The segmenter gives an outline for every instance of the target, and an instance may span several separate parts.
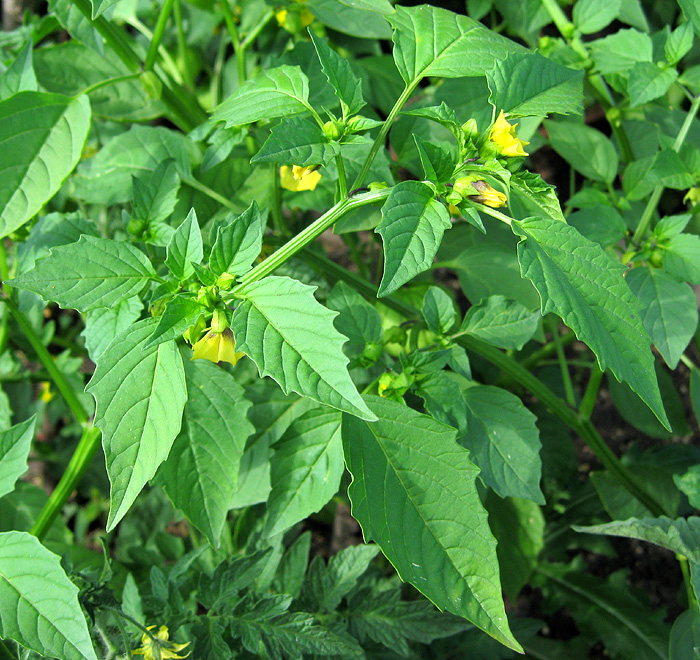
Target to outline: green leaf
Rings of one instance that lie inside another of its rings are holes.
[[[325,165],[341,152],[337,142],[331,142],[316,123],[304,118],[289,118],[281,120],[272,130],[270,135],[258,153],[251,159],[251,163],[262,162],[270,162],[303,166],[320,164]]]
[[[185,281],[194,274],[193,263],[199,264],[203,257],[203,242],[195,210],[192,208],[185,219],[173,234],[167,248],[166,265],[173,275],[181,281]]]
[[[133,195],[132,218],[143,220],[149,223],[157,223],[166,220],[172,213],[177,203],[177,195],[180,185],[180,181],[174,160],[169,159],[162,162],[153,172],[149,172],[144,175],[134,175],[133,180]]]
[[[689,503],[692,507],[697,509],[700,505],[700,465],[696,464],[688,469],[683,475],[673,474],[673,480],[677,487],[688,497]],[[692,369],[693,375],[698,373],[698,369]],[[696,374],[695,378],[696,382],[698,377]],[[694,386],[691,383],[691,388]]]
[[[134,296],[120,302],[108,308],[97,308],[88,312],[85,322],[85,327],[82,333],[89,356],[95,362],[111,342],[129,326],[138,319],[143,308],[143,303],[138,297]]]
[[[588,126],[571,122],[558,122],[548,121],[544,123],[549,135],[552,148],[576,170],[585,176],[596,181],[611,183],[617,174],[619,158],[610,140],[598,131]]]
[[[75,39],[87,46],[93,51],[101,55],[104,53],[104,39],[93,25],[90,19],[81,12],[79,7],[69,0],[49,0],[48,5],[49,9],[56,17],[61,26]]]
[[[460,123],[453,109],[443,102],[438,106],[430,106],[409,110],[405,110],[400,113],[402,115],[427,118],[438,123],[446,128],[459,140],[463,135]]]
[[[444,231],[451,227],[449,214],[444,205],[436,200],[433,189],[426,184],[416,181],[405,181],[394,186],[382,209],[382,220],[374,232],[381,234],[384,247],[385,261],[384,272],[377,295],[381,297],[393,292],[416,275],[430,268],[441,242]]]
[[[467,406],[458,381],[450,375],[449,371],[439,370],[428,374],[420,378],[417,382],[416,394],[421,397],[424,401],[426,411],[436,420],[454,428],[462,435],[467,432],[468,416]]]
[[[501,569],[501,578],[504,590],[509,599],[514,602],[523,586],[528,583],[533,571],[536,567],[539,553],[544,547],[544,536],[545,520],[539,505],[527,499],[515,498],[503,499],[489,491],[485,504],[489,517],[489,523],[498,543],[497,552]]]
[[[556,190],[553,186],[544,182],[540,175],[525,170],[521,170],[511,176],[509,185],[511,190],[511,196],[510,201],[512,206],[517,202],[528,211],[522,215],[538,214],[543,213],[550,218],[564,222],[568,221],[564,217]]]
[[[387,1],[383,0],[376,4],[367,0],[307,0],[307,6],[319,22],[339,32],[364,39],[387,39],[391,36],[389,26],[386,21],[384,14],[391,13],[393,9],[386,10]]]
[[[691,371],[691,377],[690,390],[691,402],[696,421],[700,422],[700,369],[694,367]]]
[[[510,53],[521,52],[522,48],[512,41],[494,33],[475,20],[443,9],[426,5],[415,7],[397,6],[395,13],[386,17],[393,29],[394,59],[400,74],[408,86],[426,76],[450,78],[481,75],[492,68],[495,61],[503,59]]]
[[[237,275],[241,275],[247,272],[254,261],[259,255],[262,248],[262,239],[265,226],[265,220],[258,208],[257,204],[254,199],[250,206],[241,215],[228,214],[217,230],[216,238],[209,259],[210,267],[218,276],[225,272]]]
[[[427,324],[430,331],[440,335],[449,333],[457,321],[457,314],[453,300],[444,290],[436,286],[430,286],[423,297],[422,314]]]
[[[493,4],[505,21],[509,31],[521,37],[531,46],[536,46],[541,28],[553,21],[541,0],[520,0],[516,3],[509,0],[493,0]]]
[[[200,316],[207,311],[205,307],[192,297],[184,295],[179,295],[166,303],[164,311],[158,319],[158,324],[144,348],[150,348],[151,346],[176,339],[197,322]]]
[[[37,91],[37,80],[34,72],[32,60],[33,46],[31,37],[20,50],[12,63],[0,76],[0,99],[4,99],[23,91]]]
[[[81,164],[73,181],[75,187],[74,195],[85,202],[109,205],[126,202],[132,198],[132,176],[138,174],[143,175],[145,171],[155,171],[161,163],[169,159],[174,159],[178,174],[183,177],[191,176],[190,150],[194,148],[190,139],[178,132],[163,127],[133,126],[128,132],[122,133],[113,138],[94,156]]]
[[[136,323],[115,339],[98,359],[94,375],[86,388],[96,399],[95,425],[102,431],[102,440],[111,487],[109,515],[107,529],[111,531],[126,513],[144,486],[154,475],[160,464],[165,460],[180,429],[183,409],[187,396],[182,359],[173,340],[144,349],[157,324],[156,319],[148,319]]]
[[[88,99],[83,95],[73,98],[36,92],[27,91],[19,93],[0,103],[0,141],[6,154],[12,154],[12,158],[4,158],[0,168],[0,177],[3,182],[0,193],[0,238],[5,237],[33,217],[48,200],[52,198],[79,161],[90,126],[91,113]]]
[[[606,205],[599,204],[571,213],[567,218],[567,223],[575,228],[586,238],[599,244],[604,247],[608,247],[617,243],[625,236],[627,229],[624,219],[616,209]]]
[[[455,430],[400,404],[377,397],[366,397],[367,401],[379,419],[373,425],[349,416],[343,416],[342,434],[346,461],[353,478],[349,491],[353,516],[360,522],[365,539],[377,542],[402,579],[411,583],[438,606],[468,619],[510,648],[520,651],[520,646],[510,632],[502,601],[495,541],[489,529],[486,514],[480,502],[475,482],[479,470],[469,461],[468,452],[454,443]]]
[[[243,84],[214,110],[212,117],[213,122],[224,121],[228,127],[297,114],[307,110],[309,90],[307,76],[302,72],[300,67],[283,65],[275,68],[264,70]]]
[[[634,200],[642,199],[650,194],[655,186],[659,185],[680,190],[687,189],[693,185],[694,179],[692,172],[676,152],[671,149],[665,149],[652,156],[636,160],[630,163],[625,170],[623,180],[623,188],[629,199]]]
[[[630,269],[626,277],[627,284],[640,301],[642,313],[642,321],[653,342],[671,369],[675,369],[681,356],[694,336],[698,323],[698,311],[695,295],[688,285],[678,281],[660,269],[648,267]]]
[[[682,555],[696,563],[700,562],[700,517],[695,517],[672,519],[665,516],[654,518],[633,518],[623,521],[615,521],[599,525],[585,526],[574,525],[573,529],[579,532],[633,538],[649,542]]]
[[[308,31],[315,48],[324,73],[342,104],[344,109],[343,115],[355,115],[365,104],[362,94],[361,80],[356,77],[348,60],[342,57],[327,44],[326,40],[319,38],[313,30],[309,28]]]
[[[590,43],[591,53],[598,71],[604,75],[615,73],[625,74],[638,62],[652,62],[653,56],[653,46],[651,38],[648,34],[632,29],[623,29],[609,36]]]
[[[55,657],[60,660],[97,660],[91,641],[85,618],[78,602],[78,590],[66,575],[60,564],[60,558],[43,547],[35,537],[26,532],[0,532],[0,638],[12,639],[43,656]]]
[[[630,72],[628,89],[631,108],[639,107],[665,94],[678,77],[677,71],[672,68],[662,69],[652,63],[642,62],[634,65]]]
[[[496,295],[487,298],[469,309],[460,328],[459,332],[471,335],[504,349],[513,349],[520,350],[535,334],[541,317],[538,312],[531,312],[518,302],[509,300],[502,296]]]
[[[245,286],[239,295],[242,299],[234,310],[232,327],[238,350],[245,352],[256,364],[261,376],[271,376],[287,394],[290,390],[326,405],[371,420],[375,418],[359,395],[346,369],[347,359],[341,350],[345,339],[333,326],[334,313],[319,304],[312,295],[315,288],[289,278],[272,276]]]
[[[270,537],[282,532],[321,509],[338,491],[344,468],[342,445],[340,433],[341,417],[337,411],[316,407],[295,420],[275,446],[271,462],[271,474],[272,490],[267,506],[268,518],[265,533]]]
[[[185,361],[184,366],[188,392],[188,398],[184,408],[181,431],[175,439],[167,459],[160,467],[155,480],[165,491],[175,507],[181,510],[190,522],[205,535],[213,547],[218,548],[230,501],[237,489],[239,469],[247,438],[256,430],[246,416],[252,403],[245,399],[244,390],[228,372],[205,360]]]
[[[680,234],[673,237],[664,245],[663,260],[664,269],[673,276],[695,285],[700,284],[700,237],[693,234]]]
[[[12,491],[18,478],[27,471],[27,458],[31,447],[36,419],[36,414],[27,420],[4,430],[0,430],[0,497]]]
[[[698,4],[697,0],[678,0],[678,3],[686,17],[692,24],[697,36],[700,37],[700,7]]]
[[[655,376],[653,355],[650,350],[650,340],[641,321],[639,304],[624,280],[625,267],[610,259],[600,246],[584,238],[573,228],[545,218],[530,218],[520,221],[513,221],[512,228],[522,239],[518,246],[518,256],[523,276],[531,280],[540,293],[542,314],[554,312],[592,349],[602,370],[609,368],[618,380],[627,382],[640,396],[664,425],[669,428]]]
[[[106,9],[115,4],[120,0],[91,0],[92,8],[92,19],[93,21],[101,15]]]
[[[414,134],[414,139],[423,170],[424,178],[432,181],[436,183],[442,183],[447,181],[451,178],[455,168],[456,155],[449,150],[441,146],[425,141],[419,135]]]
[[[62,308],[73,308],[83,312],[100,307],[110,307],[142,291],[149,279],[156,277],[152,265],[143,253],[129,243],[90,236],[81,236],[80,240],[75,243],[54,248],[49,256],[37,261],[33,269],[10,281],[12,286],[33,291],[47,300],[56,301]]]
[[[467,434],[458,440],[460,444],[469,449],[475,463],[481,470],[480,476],[483,482],[502,497],[518,497],[528,499],[539,504],[546,503],[540,487],[542,465],[539,453],[541,446],[535,416],[526,408],[518,397],[498,387],[476,385],[463,392],[468,411]]]
[[[665,55],[669,64],[674,65],[678,63],[689,51],[692,47],[693,41],[693,25],[689,22],[685,22],[678,26],[676,29],[669,33],[664,46]]]
[[[590,34],[598,32],[609,25],[618,16],[622,4],[621,0],[578,0],[574,6],[572,16],[574,26],[583,34]]]
[[[531,53],[510,53],[504,60],[495,60],[494,67],[486,75],[491,93],[490,102],[495,108],[497,113],[502,110],[508,115],[514,117],[537,116],[545,116],[550,113],[569,114],[582,112],[583,92],[583,72],[570,69],[542,56],[539,52]]]

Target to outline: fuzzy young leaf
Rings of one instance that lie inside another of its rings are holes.
[[[192,208],[183,222],[175,231],[167,247],[166,265],[176,278],[183,282],[195,273],[192,263],[199,264],[203,257],[203,242],[195,210]]]
[[[14,95],[0,103],[0,142],[6,155],[0,164],[0,178],[3,182],[0,193],[0,238],[7,236],[34,216],[48,200],[52,198],[79,161],[90,126],[91,115],[89,100],[83,95],[73,98],[53,94],[26,91]]]
[[[546,503],[540,488],[542,465],[539,453],[541,446],[535,416],[524,406],[519,398],[507,391],[496,387],[476,385],[467,389],[464,394],[468,411],[467,434],[459,440],[460,444],[469,449],[474,461],[481,470],[480,476],[483,482],[502,497],[518,497],[528,499],[539,504]]]
[[[340,433],[341,417],[339,412],[317,407],[295,420],[275,446],[271,462],[271,474],[272,490],[268,503],[268,520],[266,530],[267,536],[273,536],[284,531],[319,510],[337,493],[344,468],[343,455]]]
[[[241,301],[234,310],[232,326],[238,349],[247,354],[256,364],[261,376],[271,376],[286,393],[292,391],[334,408],[371,420],[375,418],[360,397],[347,371],[347,359],[341,350],[345,339],[333,326],[334,313],[319,304],[313,297],[314,288],[289,278],[272,276],[248,285],[239,293]]]
[[[237,275],[242,275],[250,269],[252,263],[259,255],[262,248],[262,239],[264,228],[264,218],[261,214],[254,200],[245,212],[237,216],[228,215],[226,223],[219,226],[209,260],[210,269],[218,275],[227,272]]]
[[[89,236],[81,236],[78,242],[54,248],[49,256],[37,261],[33,269],[8,282],[13,286],[34,291],[45,299],[54,301],[64,308],[73,308],[83,312],[100,307],[110,307],[142,291],[149,279],[154,278],[156,274],[150,262],[144,254],[129,243]]]
[[[353,515],[361,524],[366,541],[376,540],[403,580],[408,581],[440,607],[466,618],[510,648],[522,650],[509,629],[502,599],[495,540],[492,535],[475,485],[478,469],[470,462],[468,452],[454,443],[455,430],[398,403],[376,397],[366,397],[367,401],[379,419],[373,424],[348,416],[343,417],[342,431],[346,462],[353,477],[349,490]]]
[[[180,179],[178,175],[174,160],[168,159],[159,164],[155,171],[133,177],[133,199],[132,216],[136,219],[144,220],[150,223],[163,222],[173,211],[177,202],[177,195],[180,185]]]
[[[167,459],[161,466],[156,476],[156,483],[161,485],[173,503],[207,538],[213,547],[218,548],[230,501],[238,486],[239,467],[247,439],[255,430],[246,417],[251,403],[245,399],[243,389],[228,372],[205,360],[188,361],[184,363],[189,396],[184,408],[182,428],[173,444]]]
[[[439,76],[447,78],[482,75],[485,71],[491,69],[496,60],[505,58],[509,53],[522,52],[522,48],[514,42],[492,32],[476,21],[466,16],[456,14],[445,9],[424,5],[416,7],[396,6],[396,12],[386,17],[393,29],[394,60],[403,79],[408,86],[426,76]]]
[[[78,602],[78,590],[68,578],[60,564],[60,558],[43,547],[35,537],[27,533],[13,531],[0,533],[0,638],[13,640],[43,656],[66,660],[97,660],[91,641],[85,618]]]
[[[490,102],[498,112],[502,110],[512,117],[545,116],[550,113],[567,114],[582,112],[584,72],[567,68],[536,52],[534,53],[512,53],[503,60],[496,60],[493,69],[486,74],[491,93]]]
[[[12,63],[0,76],[0,99],[4,99],[23,91],[37,91],[37,81],[32,62],[33,45],[31,37],[20,50]]]
[[[416,275],[430,268],[441,242],[445,230],[451,227],[449,214],[444,205],[436,200],[433,189],[426,184],[416,181],[406,181],[394,186],[382,209],[382,220],[374,232],[381,234],[384,247],[385,257],[384,273],[378,291],[378,296],[384,296],[393,292]]]
[[[36,418],[36,414],[32,417],[5,430],[0,430],[0,497],[12,491],[17,480],[27,469],[27,459],[31,446]]]
[[[225,121],[227,127],[296,114],[303,112],[307,109],[309,90],[308,78],[299,67],[285,65],[263,71],[247,81],[235,92],[215,109],[212,118],[214,122]]]
[[[516,301],[508,300],[504,296],[496,295],[481,301],[478,305],[470,307],[458,332],[471,335],[504,349],[513,349],[520,350],[532,338],[536,331],[541,317],[539,313],[530,311]]]
[[[145,484],[153,477],[160,464],[165,460],[180,429],[183,409],[187,396],[182,359],[173,340],[144,349],[157,324],[156,319],[148,319],[136,323],[115,339],[98,359],[97,367],[86,391],[92,393],[96,400],[95,424],[102,432],[102,440],[111,487],[108,530],[112,530],[128,510]]]
[[[325,165],[341,152],[338,143],[329,141],[317,124],[306,119],[296,117],[281,120],[279,124],[273,128],[270,135],[258,153],[251,159],[251,163],[260,162],[271,162],[303,166],[312,165]]]
[[[675,369],[681,356],[695,333],[698,323],[698,312],[696,299],[692,289],[686,284],[678,281],[660,269],[647,267],[629,270],[625,279],[630,288],[640,301],[642,321],[653,342],[671,369]]]
[[[599,245],[584,238],[574,228],[546,218],[529,218],[512,222],[513,231],[522,238],[518,246],[518,256],[523,276],[531,280],[540,293],[542,314],[554,312],[592,349],[602,370],[609,368],[618,380],[627,382],[640,396],[664,425],[670,430],[669,422],[664,411],[654,369],[654,359],[649,347],[650,339],[641,321],[639,303],[623,279],[625,267],[612,261]]]
[[[335,51],[329,47],[325,40],[317,36],[313,29],[308,30],[314,45],[324,73],[344,107],[344,114],[355,115],[365,104],[362,94],[361,80],[356,77],[348,61],[342,57]]]

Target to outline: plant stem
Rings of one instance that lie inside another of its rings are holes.
[[[158,50],[175,0],[164,0],[163,4],[160,10],[158,17],[143,65],[144,71],[152,71],[158,54]]]
[[[240,280],[238,285],[231,291],[231,296],[235,297],[248,285],[264,277],[272,272],[296,253],[328,229],[341,217],[350,210],[386,199],[389,195],[391,189],[382,189],[343,199],[310,225],[262,262],[256,266],[244,276]]]
[[[89,416],[53,359],[27,319],[10,297],[6,295],[2,301],[15,319],[44,367],[50,375],[54,383],[78,422],[82,424],[87,423]]]
[[[72,494],[94,455],[99,443],[101,435],[100,430],[96,427],[85,425],[82,436],[59,482],[39,514],[29,532],[41,540],[56,517]]]
[[[234,204],[228,199],[204,184],[190,177],[181,177],[181,181],[187,185],[201,192],[230,209],[236,211],[240,208]]]
[[[654,189],[649,199],[633,236],[632,244],[638,246],[644,238],[654,213],[656,210],[664,189],[664,185],[658,185]],[[684,121],[672,147],[674,151],[678,152],[685,139],[695,117],[700,107],[700,93],[692,102]]]
[[[8,324],[9,318],[6,308],[2,307],[2,316],[0,319],[0,356],[4,351],[8,344],[9,334]],[[0,239],[0,281],[5,282],[9,279],[9,271],[7,263],[7,257],[4,243],[4,239]],[[5,295],[10,296],[11,294],[11,288],[4,283]]]
[[[519,362],[524,367],[529,368],[537,365],[542,360],[556,353],[556,346],[554,341],[551,341],[535,351]],[[569,331],[559,337],[559,342],[562,347],[566,347],[571,343],[576,340],[576,336],[573,331]]]
[[[343,161],[342,157],[339,153],[335,158],[336,163],[338,172],[338,193],[341,200],[347,196],[347,182],[345,170]]]
[[[84,94],[89,94],[101,88],[127,81],[133,80],[139,78],[140,74],[141,73],[136,72],[124,75],[103,80],[80,91],[76,96]]]
[[[247,48],[257,37],[262,30],[267,24],[274,15],[274,11],[270,8],[261,18],[259,22],[255,25],[242,41],[243,48]]]
[[[551,331],[557,357],[557,361],[559,365],[564,388],[566,401],[571,407],[576,407],[576,399],[569,369],[562,345],[557,322],[550,319],[548,323]]]
[[[242,85],[246,80],[247,74],[246,69],[245,48],[241,43],[238,30],[235,22],[235,18],[232,12],[229,4],[229,0],[221,0],[221,5],[223,12],[226,25],[230,35],[234,50],[236,61],[238,77],[238,86]]]
[[[380,130],[360,171],[352,185],[351,189],[356,189],[362,185],[379,150],[384,144],[388,133],[397,115],[403,106],[413,93],[422,78],[418,78],[406,87],[391,110]]]
[[[563,36],[569,35],[573,32],[574,26],[569,20],[556,0],[542,0],[542,4],[550,15],[558,30]]]
[[[7,647],[4,640],[0,639],[0,660],[17,660],[17,656],[10,651]]]
[[[586,390],[579,408],[579,415],[582,419],[586,420],[590,419],[591,414],[594,408],[596,401],[603,374],[602,372],[596,363],[592,369]]]
[[[273,221],[273,225],[276,233],[281,236],[289,235],[282,213],[282,197],[278,164],[273,162],[272,173],[272,202],[271,209]]]

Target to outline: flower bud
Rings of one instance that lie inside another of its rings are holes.
[[[226,315],[224,311],[219,309],[215,309],[212,318],[211,326],[212,332],[216,333],[220,333],[229,327],[228,321]]]
[[[326,137],[330,140],[337,140],[343,135],[344,131],[344,125],[342,121],[336,120],[330,120],[325,123],[323,127],[323,131]]]

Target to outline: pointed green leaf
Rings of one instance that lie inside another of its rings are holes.
[[[5,237],[35,215],[48,200],[52,198],[79,161],[90,126],[91,113],[88,98],[83,95],[73,98],[52,94],[27,91],[18,93],[0,103],[0,142],[6,155],[0,166],[0,178],[3,183],[0,192],[0,237]]]
[[[194,325],[202,314],[206,312],[206,308],[195,299],[184,295],[179,295],[167,302],[163,313],[158,319],[158,324],[149,340],[143,348],[149,348],[153,345],[176,339],[180,336],[189,328]]]
[[[273,128],[270,135],[258,153],[251,159],[251,163],[260,162],[270,162],[301,166],[314,165],[325,165],[341,152],[338,143],[329,141],[318,125],[304,118],[289,118],[281,120],[279,124]]]
[[[238,349],[246,353],[256,364],[261,376],[271,376],[286,393],[292,391],[329,406],[370,420],[375,419],[358,393],[347,371],[347,359],[341,350],[345,339],[333,326],[334,313],[318,303],[313,296],[314,288],[289,278],[272,276],[248,285],[240,292],[241,301],[234,310],[232,327]]]
[[[627,520],[589,526],[572,526],[576,531],[592,534],[601,534],[638,539],[652,543],[684,556],[693,562],[700,563],[700,517],[695,517],[672,519],[664,516],[656,518],[631,518]]]
[[[645,62],[635,64],[631,70],[629,76],[628,88],[630,107],[635,108],[645,104],[665,94],[678,77],[677,71],[673,68],[660,69],[656,64]]]
[[[261,214],[254,200],[245,212],[236,216],[232,214],[228,215],[223,223],[217,230],[216,238],[210,255],[209,264],[212,271],[218,275],[226,272],[238,275],[246,273],[250,268],[253,262],[259,255],[262,248],[262,238],[265,227],[265,219]]]
[[[693,234],[680,234],[672,237],[664,246],[663,261],[664,269],[672,275],[694,285],[700,284],[700,237]]]
[[[243,389],[228,372],[205,360],[185,361],[188,399],[184,409],[182,428],[174,442],[167,459],[161,466],[156,476],[156,483],[161,485],[175,506],[183,512],[189,521],[203,533],[214,547],[218,548],[230,501],[238,486],[239,467],[247,439],[255,430],[246,416],[251,403],[245,399]]]
[[[271,462],[271,474],[272,490],[267,506],[268,519],[266,529],[266,536],[273,536],[284,531],[322,508],[338,491],[344,467],[342,446],[340,433],[341,413],[323,408],[315,408],[295,420],[275,446]]]
[[[27,469],[27,458],[31,447],[36,419],[36,415],[23,422],[15,425],[5,430],[0,430],[0,497],[12,491],[17,480]]]
[[[87,313],[84,330],[81,334],[85,340],[85,344],[91,359],[95,361],[113,340],[118,335],[138,319],[143,308],[143,303],[138,297],[134,296],[108,308],[96,308]]]
[[[227,127],[296,114],[307,110],[309,90],[307,77],[299,66],[283,66],[265,70],[246,82],[214,110],[212,121],[225,121]]]
[[[12,639],[43,656],[66,660],[97,660],[91,641],[85,618],[78,602],[78,590],[68,578],[60,564],[60,558],[43,547],[35,537],[27,533],[11,531],[0,533],[0,638]]]
[[[423,170],[425,179],[438,183],[443,183],[447,181],[451,178],[455,168],[456,155],[453,155],[450,150],[438,145],[424,141],[419,135],[414,134],[414,138]]]
[[[463,391],[468,411],[466,436],[459,439],[460,444],[469,449],[474,461],[481,470],[480,476],[483,482],[502,497],[518,497],[528,499],[539,504],[546,503],[540,488],[542,465],[539,453],[541,445],[535,417],[523,404],[518,397],[498,387],[477,385]]]
[[[394,59],[404,81],[409,85],[426,76],[432,76],[449,78],[480,75],[492,68],[495,61],[506,57],[509,53],[522,51],[522,47],[486,28],[478,22],[466,16],[456,14],[445,9],[424,5],[416,7],[396,7],[395,13],[386,17],[393,29]]]
[[[583,71],[575,71],[559,64],[536,53],[511,53],[505,59],[496,61],[493,69],[486,74],[491,94],[489,101],[495,108],[497,113],[502,110],[512,117],[545,116],[550,113],[569,114],[582,112],[583,94]]]
[[[371,424],[347,415],[343,417],[342,434],[346,461],[353,478],[349,491],[353,515],[361,524],[366,541],[375,540],[403,579],[411,583],[438,606],[466,618],[509,647],[521,651],[520,646],[510,632],[502,600],[495,540],[492,535],[474,483],[479,470],[470,462],[468,452],[454,442],[456,431],[399,403],[375,397],[365,398],[379,420]]]
[[[697,0],[677,0],[686,17],[692,24],[697,36],[700,37],[700,7]]]
[[[177,202],[177,195],[180,185],[180,179],[173,159],[166,159],[153,172],[149,172],[144,175],[134,175],[133,180],[133,196],[132,217],[152,223],[164,221],[173,211]]]
[[[120,0],[91,0],[92,8],[92,19],[93,21],[101,15],[106,9],[115,4]]]
[[[203,257],[203,242],[195,210],[192,208],[183,222],[175,231],[167,247],[166,265],[176,278],[184,282],[195,273],[192,263],[199,264]]]
[[[458,381],[450,375],[450,371],[438,370],[427,374],[419,379],[417,383],[416,394],[424,400],[426,411],[437,420],[456,429],[461,436],[467,432],[467,424],[468,412],[465,400]]]
[[[638,62],[651,62],[653,58],[653,43],[649,34],[633,29],[622,29],[607,37],[590,42],[591,52],[597,68],[604,75],[615,73],[625,74]]]
[[[104,52],[104,39],[93,25],[89,17],[83,14],[79,7],[70,0],[49,0],[48,5],[49,9],[55,16],[62,27],[75,39],[87,46],[93,51],[102,55]]]
[[[345,105],[347,115],[355,115],[365,104],[362,94],[361,80],[356,77],[348,61],[342,57],[327,44],[326,40],[319,37],[310,27],[308,30],[320,61],[323,72],[334,89],[339,99]]]
[[[438,123],[446,128],[459,140],[463,135],[460,123],[453,109],[443,102],[438,106],[431,106],[402,111],[401,114],[403,115],[427,118]]]
[[[507,299],[499,294],[487,298],[468,310],[459,332],[471,335],[504,349],[513,349],[520,350],[534,335],[537,330],[541,315],[537,312],[531,312],[518,302]]]
[[[111,487],[109,517],[107,527],[110,532],[126,513],[143,487],[154,475],[158,467],[167,457],[175,438],[180,431],[182,412],[187,396],[182,360],[174,340],[144,349],[157,324],[156,319],[148,319],[136,323],[115,339],[98,359],[96,370],[86,390],[95,396],[96,404],[95,424],[102,432],[102,440]]]
[[[447,334],[457,322],[457,314],[453,300],[444,290],[436,286],[431,286],[426,292],[423,299],[422,310],[422,314],[428,326],[429,330],[437,334]]]
[[[356,291],[343,281],[338,281],[332,290],[326,302],[328,308],[339,313],[333,321],[336,329],[348,338],[348,342],[343,347],[344,352],[351,358],[359,357],[368,343],[381,343],[383,336],[381,318],[377,310]]]
[[[377,296],[384,296],[393,292],[416,275],[430,268],[442,240],[444,231],[451,227],[449,214],[444,205],[436,200],[433,189],[426,184],[416,181],[406,181],[396,185],[392,190],[382,209],[382,220],[374,232],[381,234],[384,247],[385,259],[384,272]]]
[[[54,248],[48,257],[38,260],[33,269],[10,281],[12,286],[33,291],[45,299],[54,301],[64,308],[73,308],[83,312],[100,307],[110,307],[142,291],[148,280],[157,276],[150,262],[142,252],[129,243],[83,235],[78,242]]]
[[[660,269],[648,267],[633,268],[627,273],[626,282],[641,304],[641,315],[642,321],[653,342],[671,369],[675,369],[681,356],[694,336],[698,323],[698,314],[697,303],[693,289],[686,284],[678,281]]]
[[[0,76],[0,99],[4,99],[23,91],[37,91],[37,81],[32,62],[33,45],[31,37],[20,50],[12,63]]]
[[[523,206],[527,211],[521,215],[539,214],[543,213],[552,219],[566,222],[555,187],[543,181],[540,175],[526,170],[521,170],[511,176],[510,181],[511,197],[510,201],[512,206],[517,202],[519,206]]]
[[[584,34],[590,34],[598,32],[609,25],[618,15],[620,11],[622,2],[621,0],[578,0],[574,7],[572,14],[573,23],[578,30]]]
[[[531,280],[541,295],[542,314],[554,312],[592,349],[602,370],[609,368],[618,380],[627,382],[647,404],[661,422],[670,430],[669,422],[664,411],[654,369],[654,359],[650,349],[650,339],[642,323],[639,303],[623,279],[625,267],[611,259],[599,245],[584,238],[573,227],[545,218],[530,218],[512,222],[513,231],[522,238],[518,246],[518,256],[523,276]]]

